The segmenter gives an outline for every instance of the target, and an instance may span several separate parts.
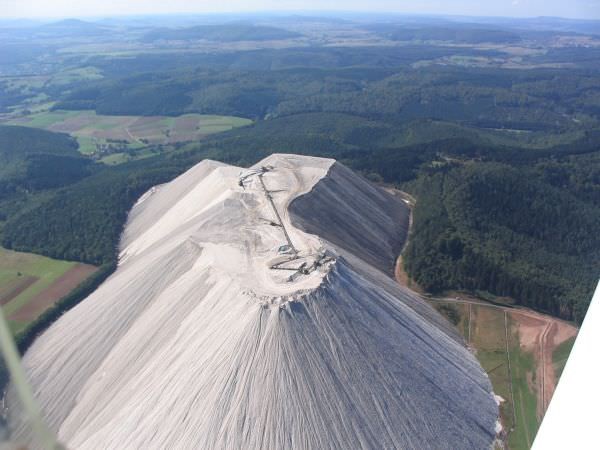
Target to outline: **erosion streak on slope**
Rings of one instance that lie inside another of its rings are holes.
[[[269,449],[490,448],[498,412],[486,374],[439,314],[387,275],[405,236],[406,208],[401,202],[332,160],[290,155],[274,155],[256,165],[274,167],[263,175],[279,215],[298,251],[298,258],[313,268],[289,281],[286,273],[269,268],[282,258],[277,249],[285,242],[280,229],[264,220],[272,212],[256,176],[251,176],[240,186],[241,169],[205,160],[170,183],[152,189],[133,208],[122,241],[121,262],[117,271],[93,294],[62,317],[35,342],[23,360],[48,422],[70,449],[228,448]],[[10,420],[22,437],[28,437],[10,391]],[[311,264],[324,252],[332,258],[320,265]]]

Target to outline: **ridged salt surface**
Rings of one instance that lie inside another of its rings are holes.
[[[33,344],[23,361],[48,423],[71,449],[429,449],[491,448],[498,411],[487,376],[448,324],[434,310],[395,283],[388,274],[406,233],[407,211],[403,203],[332,160],[288,155],[272,155],[250,171],[205,160],[170,183],[152,189],[134,206],[122,239],[121,262],[116,272],[90,296],[58,320]],[[294,272],[269,268],[283,258],[277,250],[287,242],[260,182],[259,168],[270,166],[262,177],[302,262],[322,257],[322,265],[308,274],[295,273],[292,281],[285,280]],[[28,439],[12,392],[7,393],[11,424],[21,438]]]

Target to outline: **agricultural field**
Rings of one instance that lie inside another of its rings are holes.
[[[160,149],[153,147],[143,147],[138,150],[133,152],[132,151],[112,153],[102,157],[98,160],[103,163],[109,165],[116,165],[135,160],[137,160],[155,156],[160,153]]]
[[[432,305],[455,325],[488,374],[499,403],[504,436],[510,450],[530,449],[574,342],[577,330],[573,325],[555,318],[523,309],[512,308],[489,304],[470,297],[429,299]]]
[[[186,114],[177,117],[155,116],[121,116],[99,115],[92,111],[69,111],[55,110],[36,113],[10,120],[9,124],[35,127],[57,132],[69,133],[78,140],[81,152],[88,155],[99,154],[111,154],[111,160],[128,160],[125,156],[112,156],[125,153],[129,150],[136,150],[151,145],[158,145],[197,140],[207,135],[251,124],[252,120],[230,116]]]
[[[37,89],[67,85],[76,82],[100,80],[103,76],[98,68],[91,66],[86,67],[66,68],[55,73],[49,74],[30,75],[13,77],[3,77],[2,80],[6,88],[11,91],[17,91],[23,93],[33,92]]]
[[[16,334],[22,331],[44,311],[70,292],[89,276],[96,271],[96,267],[90,265],[73,262],[61,261],[29,253],[16,252],[0,247],[0,303],[7,318],[12,331]]]

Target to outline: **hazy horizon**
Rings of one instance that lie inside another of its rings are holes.
[[[42,0],[0,0],[0,19],[43,19],[92,18],[126,16],[148,16],[194,14],[204,15],[213,14],[295,14],[326,14],[330,15],[355,13],[458,16],[518,18],[551,17],[570,19],[600,19],[600,3],[593,0],[574,0],[567,2],[560,0],[495,0],[485,3],[474,0],[425,0],[417,5],[409,1],[374,0],[369,2],[358,0],[345,1],[341,9],[339,3],[329,0],[282,1],[266,0],[254,1],[250,4],[241,0],[225,0],[215,6],[214,2],[198,1],[173,0],[166,4],[158,0],[91,0],[81,1],[75,4],[68,0],[57,0],[50,3]]]

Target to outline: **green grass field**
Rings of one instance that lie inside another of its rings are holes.
[[[86,81],[92,81],[102,79],[103,76],[98,68],[91,66],[83,67],[63,70],[53,75],[49,81],[49,85],[67,85],[75,82]]]
[[[230,116],[202,115],[190,115],[198,118],[199,128],[203,133],[210,134],[229,130],[231,129],[248,125],[252,123],[252,121],[248,119],[238,117]]]
[[[539,425],[536,413],[537,398],[531,387],[535,381],[535,365],[533,355],[521,349],[516,325],[508,315],[507,320],[509,337],[508,342],[511,369],[509,375],[504,311],[486,306],[432,302],[433,306],[454,324],[470,346],[475,349],[475,355],[490,378],[495,394],[500,396],[503,400],[500,405],[500,413],[504,429],[512,430],[509,435],[508,445],[511,450],[525,450],[530,448]],[[514,394],[514,410],[513,407],[513,392]],[[511,394],[511,382],[513,391]]]
[[[126,162],[131,161],[131,159],[128,154],[122,153],[114,153],[100,159],[101,162],[107,165],[115,165],[122,164]]]
[[[77,115],[77,111],[42,111],[44,112],[35,113],[27,116],[27,120],[16,119],[9,122],[9,124],[22,125],[31,126],[31,127],[48,129],[52,127],[54,124],[62,122],[69,118]]]
[[[537,399],[536,395],[530,387],[536,383],[536,366],[533,355],[522,350],[517,329],[517,325],[512,323],[512,319],[509,319],[509,343],[511,367],[512,382],[515,400],[516,425],[509,437],[509,446],[511,450],[529,449],[532,445],[539,426],[539,421],[537,415]]]
[[[7,317],[16,312],[38,293],[45,289],[78,263],[55,260],[38,255],[11,251],[0,247],[0,296],[2,300],[4,312]],[[9,320],[9,324],[15,333],[19,332],[29,324]],[[14,297],[10,294],[19,290],[18,286],[28,279],[31,283]]]
[[[109,155],[105,156],[100,159],[101,162],[108,165],[116,165],[131,161],[136,160],[147,158],[159,154],[158,150],[151,148],[142,148],[137,151],[131,152],[126,153],[122,152],[113,153]]]
[[[82,136],[77,138],[79,146],[79,151],[83,154],[88,155],[92,155],[96,151],[97,147],[97,139],[90,137],[84,137]]]
[[[557,346],[552,355],[553,363],[554,368],[557,379],[561,376],[575,341],[575,337],[569,339]]]

